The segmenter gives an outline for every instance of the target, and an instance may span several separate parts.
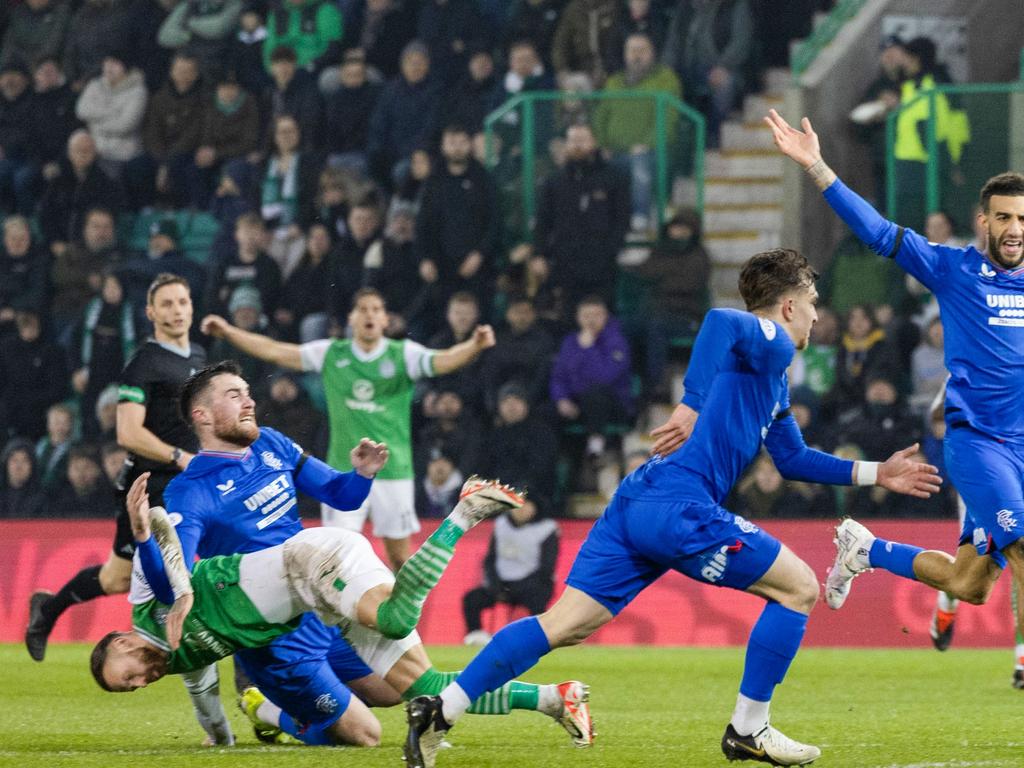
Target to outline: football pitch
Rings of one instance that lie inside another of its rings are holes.
[[[953,649],[944,654],[922,650],[850,650],[808,649],[801,652],[773,704],[773,722],[790,736],[821,746],[824,754],[815,765],[848,768],[968,768],[1024,765],[1024,692],[1011,689],[1012,652]],[[33,663],[20,645],[1,645],[0,650],[0,766],[94,767],[147,766],[198,768],[351,765],[363,768],[402,768],[400,745],[405,733],[403,709],[376,710],[385,734],[378,750],[268,746],[257,743],[243,715],[234,707],[230,662],[222,667],[222,695],[240,743],[234,748],[209,749],[198,746],[202,736],[181,683],[172,677],[134,694],[107,694],[97,688],[87,670],[87,645],[52,646],[44,664]],[[732,709],[742,665],[742,650],[591,646],[557,651],[523,678],[541,683],[577,677],[592,685],[591,704],[599,739],[591,750],[574,750],[566,734],[546,716],[518,711],[507,717],[466,716],[451,733],[452,748],[441,752],[437,768],[585,766],[591,768],[658,766],[693,768],[730,765],[719,752],[719,740]],[[471,648],[431,647],[430,653],[438,669],[459,669],[472,655]]]

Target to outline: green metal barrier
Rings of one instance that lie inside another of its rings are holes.
[[[889,218],[905,226],[920,230],[928,213],[944,209],[960,226],[960,234],[969,234],[969,222],[979,189],[988,178],[1014,166],[1014,136],[1020,134],[1024,119],[1018,94],[1024,94],[1024,81],[1013,83],[942,85],[921,93],[888,115],[886,127],[886,207]],[[927,155],[924,159],[897,158],[898,126],[900,116],[910,110],[923,111],[923,119],[913,122]],[[938,122],[955,113],[963,113],[953,119],[960,128],[950,142],[944,134],[950,130]],[[964,122],[969,131],[968,138],[957,158],[955,145],[961,140]]]
[[[569,126],[583,121],[596,128],[594,118],[600,116],[601,104],[614,101],[647,102],[636,106],[636,111],[654,109],[654,134],[649,145],[654,154],[653,204],[656,222],[660,230],[671,196],[672,179],[682,177],[693,180],[697,210],[703,212],[705,125],[704,116],[668,93],[628,90],[623,91],[584,93],[553,91],[532,91],[518,94],[487,116],[485,123],[486,160],[501,191],[506,231],[515,238],[530,239],[536,215],[538,183],[557,168],[558,143]],[[602,137],[594,130],[600,145]]]
[[[793,75],[794,85],[798,83],[800,77],[811,65],[823,49],[831,43],[844,24],[855,16],[866,3],[866,0],[839,0],[823,22],[816,27],[809,36],[797,45],[791,57],[791,68]]]

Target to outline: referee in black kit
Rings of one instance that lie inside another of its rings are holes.
[[[188,377],[206,364],[206,350],[190,342],[193,308],[189,283],[179,275],[158,274],[147,291],[146,317],[153,323],[153,334],[136,352],[121,374],[117,410],[117,442],[129,452],[117,486],[123,502],[124,490],[143,472],[151,472],[148,488],[151,505],[162,505],[162,491],[173,477],[187,466],[197,447],[194,434],[179,414],[178,397],[181,386]],[[120,594],[128,591],[135,545],[126,511],[121,508],[116,521],[117,528],[112,550],[105,564],[85,567],[55,594],[45,591],[34,592],[30,599],[29,622],[25,637],[28,652],[35,661],[43,661],[49,635],[56,621],[68,607],[105,595]]]

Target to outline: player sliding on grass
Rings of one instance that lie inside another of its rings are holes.
[[[552,649],[581,642],[619,613],[644,588],[671,568],[701,582],[744,590],[768,601],[750,636],[737,705],[720,743],[728,759],[752,759],[779,765],[803,765],[819,757],[819,748],[791,740],[769,724],[769,705],[775,686],[781,683],[798,649],[819,588],[812,569],[771,535],[720,506],[738,477],[764,444],[784,478],[838,484],[877,484],[892,491],[925,497],[940,488],[936,468],[910,460],[916,445],[894,454],[885,463],[847,461],[807,448],[790,410],[786,370],[796,350],[806,347],[816,315],[815,273],[805,258],[794,251],[779,249],[754,255],[744,266],[738,284],[749,311],[714,309],[707,314],[696,341],[685,382],[685,396],[667,423],[655,430],[655,455],[623,481],[602,517],[598,520],[578,553],[560,600],[546,613],[517,621],[502,629],[440,696],[416,698],[408,706],[409,730],[405,750],[409,768],[433,768],[439,743],[474,698],[533,666]]]
[[[966,514],[956,556],[877,538],[853,519],[844,521],[836,530],[837,557],[826,582],[826,599],[832,608],[840,608],[848,596],[853,577],[875,566],[930,586],[972,604],[984,604],[1007,561],[1020,595],[1024,582],[1024,413],[1018,399],[1024,368],[1024,174],[1004,173],[988,179],[981,191],[979,221],[989,235],[985,255],[973,247],[955,248],[931,243],[919,234],[888,221],[845,185],[823,161],[818,138],[807,117],[796,130],[773,110],[766,119],[779,149],[805,169],[835,211],[863,242],[881,255],[892,259],[929,289],[939,301],[945,335],[945,365],[950,374],[946,391],[944,451],[950,478],[966,504]],[[1024,603],[1017,601],[1018,627],[1024,618]]]

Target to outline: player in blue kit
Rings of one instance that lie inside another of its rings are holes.
[[[794,251],[778,249],[753,256],[741,271],[739,286],[749,312],[719,308],[708,312],[696,341],[685,382],[686,395],[667,424],[655,430],[655,455],[625,479],[580,549],[558,602],[544,614],[519,620],[502,629],[440,696],[415,698],[408,706],[409,729],[405,749],[408,768],[433,768],[439,743],[473,698],[527,669],[554,648],[579,643],[617,615],[644,588],[671,568],[700,582],[747,591],[768,601],[750,636],[736,708],[721,742],[728,759],[752,759],[779,765],[807,764],[820,756],[819,748],[791,740],[769,724],[769,702],[797,651],[819,589],[812,569],[771,535],[720,506],[738,477],[764,444],[785,478],[838,484],[878,484],[890,490],[925,497],[939,488],[936,468],[909,460],[916,445],[896,453],[884,463],[847,461],[807,448],[790,411],[786,370],[797,348],[805,348],[816,317],[815,273],[805,258]]]
[[[310,613],[295,631],[275,638],[269,645],[239,651],[235,656],[259,691],[255,700],[247,692],[243,699],[248,717],[280,728],[308,744],[343,743],[373,745],[379,738],[379,724],[361,700],[350,696],[350,688],[371,705],[394,705],[403,697],[438,692],[455,673],[440,673],[431,666],[415,631],[416,619],[430,589],[437,583],[463,531],[508,505],[493,483],[472,477],[464,486],[457,507],[403,566],[396,579],[382,566],[367,568],[373,582],[345,584],[346,594],[380,597],[395,583],[390,598],[358,622],[342,622],[348,642]],[[358,507],[368,493],[372,477],[388,457],[384,446],[365,439],[349,454],[354,470],[345,474],[308,455],[278,431],[257,428],[254,404],[235,364],[228,362],[203,369],[186,381],[181,398],[181,411],[198,435],[201,451],[163,496],[173,518],[187,564],[198,554],[202,558],[263,550],[281,544],[303,530],[296,509],[296,489],[341,509]],[[531,709],[547,714],[577,739],[578,730],[563,701],[586,687],[576,680],[556,686],[513,682],[502,692],[474,702],[473,713],[506,714],[511,709]],[[274,702],[267,708],[259,692]],[[366,543],[360,534],[349,535]]]
[[[818,137],[806,117],[796,130],[773,110],[766,118],[780,151],[804,167],[833,209],[863,242],[880,255],[890,258],[927,287],[938,299],[943,321],[945,365],[949,373],[945,405],[945,461],[951,480],[966,503],[966,514],[956,555],[876,538],[865,526],[848,519],[836,529],[837,558],[826,580],[826,599],[832,608],[842,607],[855,576],[877,566],[905,578],[917,580],[971,604],[984,604],[1007,561],[1019,594],[1024,584],[1024,412],[1018,399],[1024,367],[1024,174],[1004,173],[989,179],[981,190],[979,222],[988,232],[986,255],[971,246],[959,249],[931,243],[917,233],[888,221],[842,183],[822,159]],[[1024,601],[1018,601],[1018,626],[1024,616]]]

